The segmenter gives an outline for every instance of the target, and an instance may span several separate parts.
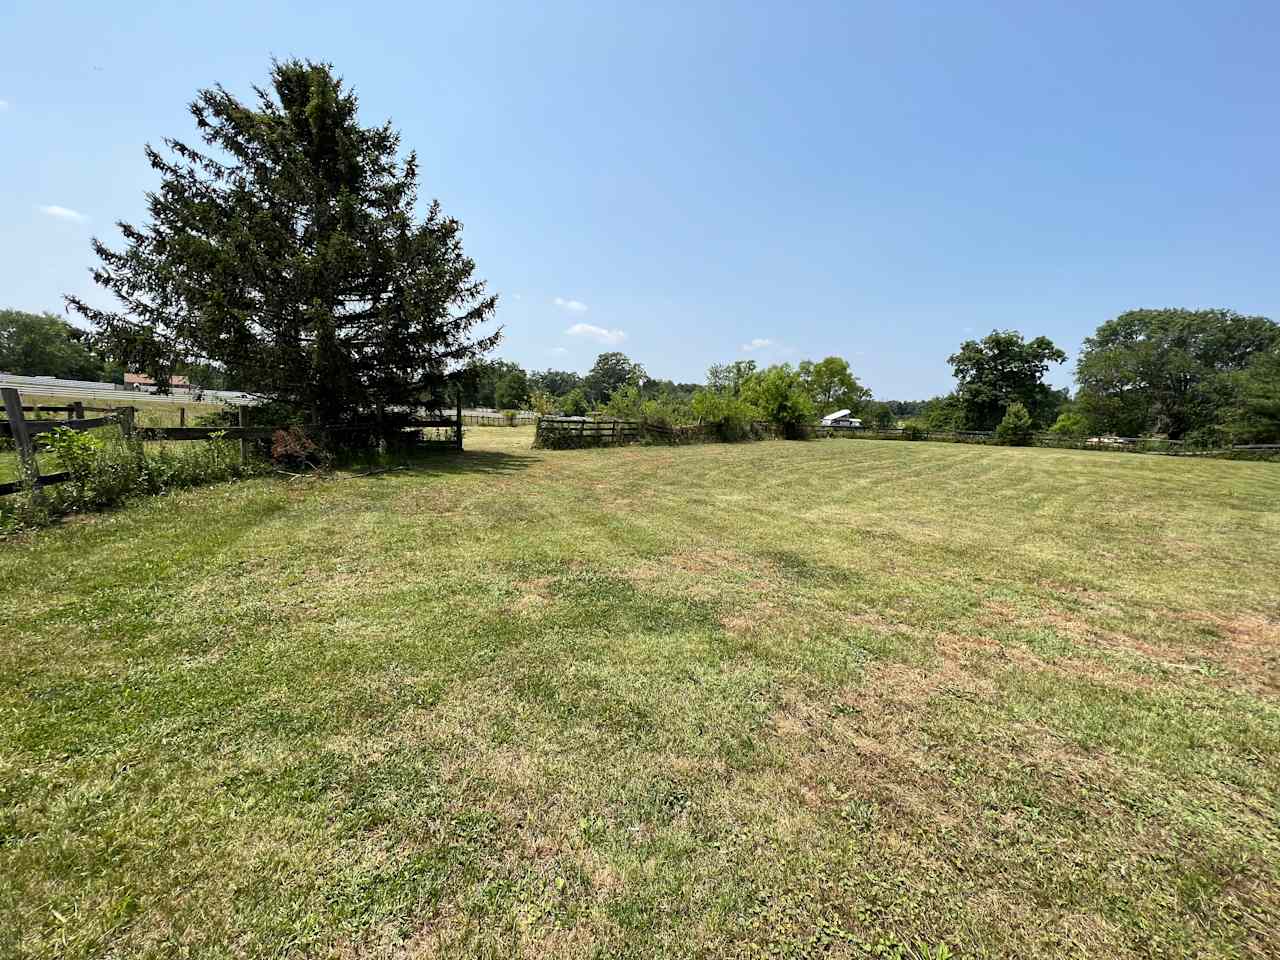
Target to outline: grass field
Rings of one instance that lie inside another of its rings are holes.
[[[1280,475],[1277,465],[945,444],[842,441],[531,452],[529,429],[470,429],[467,454],[366,478],[251,482],[183,492],[0,545],[0,955],[41,957],[776,956],[1262,957],[1280,954]]]

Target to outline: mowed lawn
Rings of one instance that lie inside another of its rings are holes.
[[[405,471],[331,481],[267,479],[175,494],[0,545],[0,955],[27,957],[453,957],[774,956],[1263,957],[1280,955],[1280,465],[1083,452],[842,440],[555,452],[529,450],[530,430],[470,429],[463,457],[438,456]]]

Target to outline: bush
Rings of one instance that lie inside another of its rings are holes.
[[[902,429],[902,439],[912,441],[921,441],[927,438],[929,429],[928,425],[917,419],[913,419],[905,422]]]
[[[998,426],[996,432],[997,442],[1005,445],[1020,446],[1030,445],[1033,436],[1034,428],[1032,419],[1026,407],[1021,403],[1015,402],[1008,407],[1004,417]]]
[[[59,512],[100,509],[118,504],[142,485],[145,474],[143,452],[140,444],[105,439],[86,432],[78,432],[59,426],[46,435],[46,445],[53,453],[60,467],[70,475],[68,482],[50,490],[50,498],[58,503]]]
[[[1083,439],[1089,435],[1089,425],[1085,416],[1077,412],[1063,412],[1050,427],[1048,432],[1058,439]]]
[[[745,402],[756,409],[764,418],[782,429],[786,437],[793,439],[805,437],[808,432],[808,426],[816,415],[816,409],[802,377],[789,364],[781,364],[750,375],[742,385],[740,395]]]
[[[698,422],[714,425],[719,440],[733,442],[750,439],[753,435],[752,424],[758,417],[758,412],[743,400],[727,392],[704,389],[695,393],[691,402],[691,412]]]
[[[581,388],[574,388],[560,400],[560,407],[565,416],[585,416],[590,410],[585,394]]]

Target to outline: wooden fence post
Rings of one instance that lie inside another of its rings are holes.
[[[135,417],[135,409],[131,406],[119,408],[118,413],[122,437],[127,442],[132,442],[134,437]]]
[[[247,463],[248,455],[248,443],[246,438],[241,434],[239,441],[239,448],[241,464],[243,465]],[[242,405],[238,407],[238,425],[242,430],[246,425],[246,420],[245,407]]]
[[[462,397],[461,390],[458,390],[456,397],[456,416],[455,439],[456,448],[460,453],[463,449],[463,432],[462,409]]]
[[[34,484],[39,481],[39,471],[23,411],[19,392],[12,388],[1,388],[0,392],[3,396],[3,401],[12,437],[19,456],[22,481]]]
[[[84,419],[84,405],[82,401],[75,401],[70,405],[71,407],[68,415],[68,419]]]
[[[185,406],[179,407],[179,421],[180,419],[179,427],[186,427]]]

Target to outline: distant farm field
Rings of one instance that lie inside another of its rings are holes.
[[[425,460],[408,470],[352,479],[258,481],[182,492],[0,545],[0,956],[683,957],[773,956],[1266,957],[1280,950],[1280,465],[1051,450],[841,440],[554,452],[529,450],[530,429],[469,429],[464,456]]]

